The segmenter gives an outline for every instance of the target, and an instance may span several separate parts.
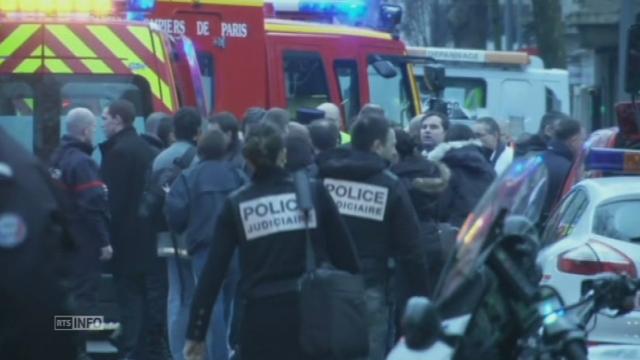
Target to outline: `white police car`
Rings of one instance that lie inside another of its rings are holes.
[[[583,180],[574,186],[570,192],[565,196],[549,219],[542,237],[543,249],[538,256],[538,263],[543,271],[542,284],[553,286],[560,294],[567,305],[575,303],[580,299],[582,280],[604,272],[624,273],[637,278],[640,267],[640,176],[623,176],[640,172],[640,151],[595,148],[590,150],[585,163],[586,168],[590,170],[601,170],[614,176]],[[603,313],[595,318],[594,329],[589,335],[589,341],[599,343],[640,344],[640,296],[636,301],[636,310],[622,317],[612,318]]]

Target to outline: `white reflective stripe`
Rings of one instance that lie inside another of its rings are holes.
[[[383,221],[384,219],[388,197],[388,189],[385,187],[377,186],[365,183],[342,180],[327,178],[324,182],[325,187],[332,197],[341,214],[373,220],[379,221]]]
[[[285,194],[266,196],[240,203],[239,208],[243,227],[247,240],[253,240],[257,238],[277,233],[286,232],[305,229],[306,225],[304,215],[298,208],[296,197],[294,193],[285,193]],[[309,212],[309,219],[308,224],[309,228],[316,228],[317,225],[315,209]]]

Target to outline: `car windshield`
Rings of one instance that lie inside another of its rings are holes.
[[[539,218],[546,193],[547,185],[547,173],[546,168],[540,156],[535,156],[517,160],[492,184],[473,211],[467,218],[457,237],[457,250],[453,263],[448,269],[443,282],[444,286],[438,295],[440,299],[445,298],[453,293],[472,274],[475,267],[483,261],[480,253],[493,241],[489,237],[494,224],[501,212],[506,211],[506,215],[520,215],[525,217],[535,224]]]
[[[640,212],[640,199],[635,199],[631,200],[617,201],[598,206],[595,212],[593,230],[595,234],[610,238],[623,241],[640,242],[640,226],[638,226],[638,215]]]
[[[137,115],[134,125],[139,131],[143,129],[143,117],[149,114],[152,108],[151,95],[148,83],[141,77],[133,75],[46,75],[38,74],[34,75],[0,75],[0,126],[29,150],[33,152],[46,161],[59,143],[60,138],[65,132],[64,122],[68,111],[76,107],[86,107],[97,116],[98,128],[95,141],[100,142],[106,139],[102,131],[102,112],[115,99],[126,99],[132,102],[136,108]],[[99,161],[99,152],[95,152],[94,156]]]

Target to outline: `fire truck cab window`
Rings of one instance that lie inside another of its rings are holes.
[[[403,126],[408,124],[413,115],[413,107],[408,72],[406,64],[390,60],[396,69],[397,75],[390,78],[385,78],[379,74],[371,63],[375,58],[371,57],[367,71],[369,84],[370,102],[381,106],[385,111],[386,116],[395,124]]]
[[[294,117],[298,108],[314,108],[322,103],[330,101],[326,72],[324,68],[322,60],[319,54],[311,52],[306,52],[290,51],[284,53],[284,65],[285,87],[288,109]]]
[[[357,64],[355,60],[336,60],[334,63],[334,67],[340,92],[340,100],[345,112],[345,120],[348,127],[350,127],[352,121],[358,113],[360,109],[360,96]]]
[[[4,78],[0,78],[0,126],[10,135],[26,148],[31,149],[33,145],[33,136],[34,132],[33,127],[34,91],[32,87],[28,82],[22,81],[8,81]]]
[[[127,99],[135,105],[137,114],[134,125],[138,132],[144,132],[144,120],[152,111],[151,93],[148,83],[140,76],[131,76],[55,75],[9,75],[0,77],[0,126],[27,148],[46,160],[58,144],[60,137],[64,135],[66,114],[72,109],[78,107],[87,107],[97,116],[96,144],[107,139],[102,129],[103,121],[101,115],[111,102],[118,99]],[[94,157],[100,162],[100,151],[94,151]]]

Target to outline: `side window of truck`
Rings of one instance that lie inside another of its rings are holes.
[[[485,80],[480,78],[479,78],[446,77],[446,87],[444,93],[445,100],[457,102],[462,107],[468,110],[474,111],[480,108],[486,108],[487,96],[487,84]]]
[[[288,51],[284,53],[284,65],[285,87],[288,109],[294,117],[298,108],[314,108],[322,103],[330,101],[326,71],[321,57],[319,53],[298,51]]]
[[[357,63],[355,60],[336,60],[334,63],[334,68],[337,78],[338,85],[340,90],[340,100],[344,108],[345,114],[345,124],[350,127],[351,121],[358,113],[360,109],[360,96]]]
[[[28,149],[33,149],[34,127],[33,115],[34,109],[34,91],[31,85],[27,81],[14,80],[8,77],[0,77],[0,126],[9,134]]]

